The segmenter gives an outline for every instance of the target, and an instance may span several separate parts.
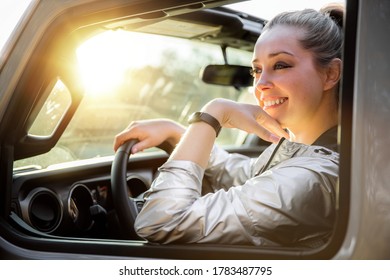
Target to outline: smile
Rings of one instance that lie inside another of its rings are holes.
[[[264,101],[264,106],[267,107],[268,107],[281,104],[285,102],[288,98],[278,98],[280,99],[270,100]]]

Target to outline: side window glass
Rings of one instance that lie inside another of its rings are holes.
[[[47,89],[50,93],[44,104],[40,110],[36,118],[33,123],[28,132],[30,135],[43,136],[49,137],[54,133],[58,125],[67,111],[71,104],[71,96],[69,90],[61,80],[57,78],[57,80],[53,82],[51,86]]]

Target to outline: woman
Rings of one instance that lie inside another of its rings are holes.
[[[255,94],[259,106],[242,104],[222,99],[212,100],[193,116],[188,129],[168,120],[158,120],[133,123],[115,138],[114,149],[130,138],[136,138],[140,141],[133,148],[132,153],[160,144],[165,141],[176,147],[168,160],[160,169],[160,173],[145,197],[145,204],[135,223],[137,233],[148,240],[156,242],[214,243],[317,247],[326,242],[331,233],[335,215],[335,191],[338,175],[337,131],[338,117],[338,87],[341,69],[342,32],[333,17],[329,16],[329,11],[305,10],[280,14],[268,23],[256,43],[252,60]],[[238,128],[257,135],[274,143],[255,160],[241,155],[229,154],[213,144],[220,126]],[[210,180],[215,192],[201,196],[201,186],[204,175]]]

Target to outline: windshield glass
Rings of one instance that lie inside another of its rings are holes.
[[[127,127],[132,121],[156,118],[168,118],[186,125],[190,114],[201,109],[203,105],[212,99],[219,97],[255,103],[250,88],[239,88],[206,84],[200,77],[203,68],[210,64],[225,64],[223,52],[220,46],[191,40],[151,34],[138,33],[118,30],[105,32],[90,39],[77,49],[79,67],[85,90],[83,99],[76,113],[56,145],[49,153],[15,162],[15,167],[34,165],[44,168],[50,165],[72,161],[89,159],[114,155],[113,144],[115,135]],[[67,86],[63,81],[53,81],[52,88],[47,89],[52,97],[43,108],[42,117],[36,119],[33,124],[34,132],[30,129],[29,134],[45,136],[51,134],[48,124],[55,129],[57,123],[52,120],[59,120],[68,107]],[[228,48],[226,52],[228,61],[232,63],[249,66],[252,58],[252,52]],[[243,133],[232,129],[223,130],[217,139],[220,145],[237,145],[243,141]],[[155,151],[150,149],[143,152]]]
[[[1,20],[0,31],[0,54],[2,54],[4,50],[4,46],[15,28],[20,21],[24,13],[29,5],[33,0],[0,0],[0,16]]]

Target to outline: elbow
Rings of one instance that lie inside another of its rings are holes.
[[[170,233],[171,231],[167,229],[164,225],[165,224],[159,224],[149,220],[147,220],[142,217],[137,218],[135,222],[134,227],[134,228],[137,234],[142,238],[150,242],[160,243],[163,244],[170,243]]]

